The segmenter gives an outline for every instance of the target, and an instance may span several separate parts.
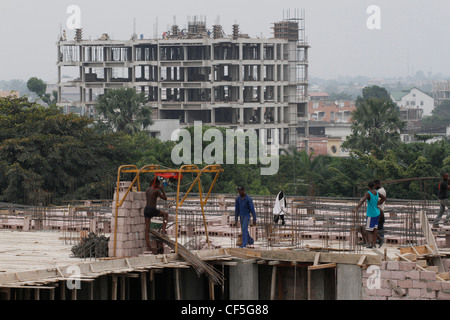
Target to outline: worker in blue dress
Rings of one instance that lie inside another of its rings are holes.
[[[240,222],[242,233],[242,243],[240,248],[244,248],[248,245],[254,245],[254,239],[252,239],[249,233],[248,229],[250,221],[250,213],[253,218],[253,224],[251,225],[256,225],[257,221],[256,214],[252,198],[248,196],[245,192],[245,188],[241,186],[242,187],[238,187],[238,191],[239,195],[235,202],[235,221],[237,225],[238,217]]]

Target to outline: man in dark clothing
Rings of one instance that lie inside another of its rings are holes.
[[[248,229],[250,218],[251,213],[253,217],[253,225],[256,225],[256,214],[252,198],[247,195],[245,191],[244,187],[238,187],[238,191],[239,195],[235,202],[235,220],[237,225],[238,217],[240,218],[240,222],[242,233],[242,244],[239,248],[244,248],[248,245],[253,245],[254,241],[251,237],[249,233]]]
[[[450,201],[447,197],[448,183],[448,173],[444,173],[442,176],[442,180],[439,182],[439,186],[438,197],[440,204],[440,210],[433,224],[433,227],[438,227],[439,223],[440,220],[445,212],[445,207],[449,208],[450,206]],[[447,221],[449,218],[449,214],[447,214]]]
[[[146,194],[147,202],[146,207],[144,211],[146,227],[145,234],[146,243],[148,251],[151,251],[149,235],[151,224],[151,219],[157,217],[163,217],[163,224],[161,232],[162,234],[166,234],[166,228],[168,220],[168,214],[157,209],[157,201],[159,197],[164,200],[168,200],[162,186],[160,186],[160,181],[156,177],[152,181],[152,185],[147,189]],[[161,244],[159,244],[159,249],[161,249]]]
[[[384,241],[384,225],[385,219],[384,210],[386,201],[378,205],[380,212],[380,214],[378,224],[378,231],[377,236],[378,238],[379,248],[383,245]],[[382,186],[380,180],[374,180],[375,186],[375,190],[376,190],[382,195],[385,197],[387,196],[386,191]]]

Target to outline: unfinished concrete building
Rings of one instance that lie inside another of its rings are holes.
[[[111,201],[88,201],[61,207],[31,207],[0,203],[0,300],[204,300],[213,300],[219,305],[221,300],[450,300],[450,235],[448,222],[432,230],[427,220],[433,220],[439,209],[438,203],[425,200],[402,200],[390,199],[386,208],[385,243],[381,248],[371,249],[362,246],[358,229],[364,222],[364,214],[354,214],[351,210],[360,198],[346,199],[307,197],[287,197],[286,225],[274,223],[272,210],[274,203],[273,196],[253,196],[259,223],[249,231],[256,241],[252,248],[238,249],[239,228],[233,227],[235,195],[213,194],[203,207],[207,219],[203,219],[197,194],[192,194],[178,207],[180,197],[175,194],[168,194],[169,200],[160,206],[174,218],[178,210],[178,229],[171,219],[168,236],[179,244],[178,250],[165,246],[161,254],[147,252],[143,243],[144,225],[142,211],[145,193],[133,190],[131,181],[122,181],[119,190],[119,197]],[[110,236],[110,241],[106,245],[107,257],[97,255],[101,248],[84,247],[84,255],[73,256],[73,245],[77,245],[88,232]],[[119,206],[120,199],[126,200]]]
[[[296,125],[307,118],[308,76],[308,45],[305,34],[305,21],[303,16],[274,23],[272,39],[253,38],[241,33],[239,25],[233,25],[228,36],[220,24],[208,29],[205,21],[195,18],[188,22],[188,28],[181,30],[176,24],[159,39],[145,39],[134,36],[129,41],[111,40],[107,34],[96,40],[84,40],[80,29],[74,40],[61,39],[58,43],[58,82],[59,98],[66,88],[79,88],[79,101],[70,103],[58,102],[63,106],[78,107],[82,114],[94,115],[94,105],[97,97],[109,89],[124,88],[134,88],[139,92],[145,92],[148,102],[155,110],[154,117],[160,119],[179,119],[182,126],[192,125],[197,120],[207,125],[246,129],[267,130],[266,136],[270,144],[275,134],[281,145],[296,144]],[[71,74],[72,78],[66,78],[65,74]]]

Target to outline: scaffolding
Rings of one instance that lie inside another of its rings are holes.
[[[118,210],[124,202],[128,194],[135,188],[139,192],[141,192],[141,174],[147,173],[151,173],[155,175],[172,174],[177,181],[177,185],[175,219],[175,230],[178,230],[179,222],[179,209],[183,204],[191,192],[195,185],[198,187],[199,195],[198,200],[200,205],[205,229],[205,234],[209,243],[208,235],[205,212],[204,208],[207,203],[213,188],[220,174],[223,170],[220,165],[210,165],[200,169],[195,165],[185,165],[178,169],[161,169],[161,167],[156,165],[147,165],[139,169],[133,165],[125,165],[118,168],[116,195],[114,221],[114,246],[113,248],[114,256],[116,255],[117,235]],[[184,174],[187,173],[196,174],[196,178],[191,184],[189,188],[181,199],[181,182]],[[202,185],[201,180],[202,174],[212,173],[216,175],[205,197],[202,191]],[[134,174],[134,178],[122,194],[120,193],[121,185],[121,174],[128,174]],[[177,252],[178,246],[178,232],[175,233],[175,252]]]

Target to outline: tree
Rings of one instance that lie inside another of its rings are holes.
[[[29,90],[37,95],[44,102],[50,106],[51,105],[55,105],[57,101],[58,93],[57,91],[53,90],[52,94],[46,93],[47,88],[47,84],[42,80],[35,77],[33,77],[28,80],[27,85],[28,90]]]
[[[436,132],[436,130],[440,130],[445,132],[446,128],[450,125],[450,100],[443,100],[440,104],[436,106],[432,112],[432,116],[424,118],[423,123],[425,133],[426,132]]]
[[[369,98],[366,100],[361,100],[355,111],[352,112],[352,134],[348,137],[346,142],[343,144],[343,148],[348,149],[360,150],[363,153],[381,156],[388,150],[396,147],[400,142],[400,131],[404,128],[405,124],[401,119],[397,105],[391,101],[375,98]]]
[[[146,153],[151,153],[152,145],[148,143],[150,136],[143,134],[137,137],[121,133],[108,132],[99,134],[92,128],[93,120],[73,114],[63,114],[58,107],[44,107],[25,98],[2,98],[0,102],[0,201],[31,204],[47,203],[46,198],[53,203],[59,203],[63,200],[96,199],[103,197],[110,198],[116,179],[117,169],[120,165],[139,162]]]
[[[41,97],[45,95],[47,87],[46,83],[42,80],[35,77],[33,77],[29,79],[27,83],[27,87],[30,91],[35,93],[38,97]]]
[[[390,95],[388,91],[385,88],[374,85],[375,86],[370,86],[363,88],[362,93],[362,97],[360,96],[359,95],[356,101],[356,106],[358,106],[371,98],[378,99],[385,101],[391,101]]]
[[[113,130],[130,134],[134,134],[145,129],[154,123],[151,118],[152,112],[152,108],[146,104],[145,92],[138,94],[135,89],[127,88],[122,89],[108,90],[104,95],[100,96],[95,106],[96,111],[106,120],[107,127]]]

